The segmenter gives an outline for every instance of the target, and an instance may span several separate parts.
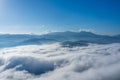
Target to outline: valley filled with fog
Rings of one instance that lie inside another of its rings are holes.
[[[64,47],[59,43],[52,43],[52,44],[32,45],[25,45],[13,47],[3,48],[0,49],[0,80],[119,80],[120,78],[119,73],[120,75],[120,43],[104,44],[90,44],[87,46],[66,47]]]
[[[119,77],[120,71],[120,35],[108,36],[110,35],[100,35],[90,32],[84,32],[86,31],[79,32],[75,32],[67,31],[65,32],[58,32],[50,33],[42,35],[19,34],[6,34],[0,35],[0,80],[120,80],[120,75]]]
[[[0,80],[120,80],[120,0],[0,0]]]

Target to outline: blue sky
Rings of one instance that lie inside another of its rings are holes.
[[[34,33],[39,34],[54,31],[67,31],[69,30],[78,31],[81,29],[88,29],[93,30],[97,33],[104,34],[120,34],[120,0],[0,0],[0,33],[18,33],[16,34],[25,33]]]

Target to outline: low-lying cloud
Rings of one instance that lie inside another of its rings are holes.
[[[0,80],[120,80],[120,75],[119,77],[120,71],[120,44],[114,44],[100,45],[92,44],[88,46],[78,47],[69,48],[61,47],[62,46],[58,44],[60,43],[54,43],[56,44],[42,45],[32,45],[22,46],[7,48],[0,49]]]

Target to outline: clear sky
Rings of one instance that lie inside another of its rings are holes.
[[[98,33],[103,34],[120,34],[120,0],[0,0],[0,33],[39,33],[37,34],[53,31],[66,31],[71,30],[78,31],[81,29],[88,29],[93,30]]]

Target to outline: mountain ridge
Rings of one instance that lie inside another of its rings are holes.
[[[54,32],[42,35],[21,34],[12,34],[14,35],[10,34],[0,35],[0,47],[9,47],[13,46],[26,45],[42,44],[51,43],[57,42],[64,43],[76,44],[77,45],[85,43],[85,44],[88,43],[103,44],[118,43],[120,43],[120,35],[111,36],[107,35],[101,35],[90,32],[83,31],[79,32],[66,31],[64,32]]]

